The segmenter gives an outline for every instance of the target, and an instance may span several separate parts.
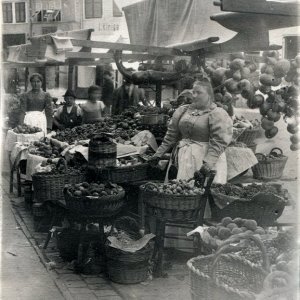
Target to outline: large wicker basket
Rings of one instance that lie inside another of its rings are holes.
[[[88,172],[92,174],[88,174],[89,177],[93,177],[98,180],[102,181],[106,181],[113,182],[118,184],[146,180],[148,177],[148,165],[147,163],[143,163],[138,165],[122,167],[100,168],[90,167],[88,171]]]
[[[231,239],[223,244],[215,254],[200,256],[190,259],[187,264],[190,270],[191,284],[191,296],[193,300],[252,300],[256,299],[256,295],[262,291],[263,286],[263,282],[269,271],[269,263],[265,248],[257,237],[253,236],[244,237],[255,241],[261,250],[263,255],[263,267],[253,264],[245,259],[233,253],[225,254],[230,242],[231,243],[238,240]]]
[[[146,210],[147,214],[155,216],[159,218],[171,220],[190,220],[195,218],[199,212],[203,198],[201,194],[195,195],[172,195],[161,193],[156,190],[149,190],[145,188],[150,185],[157,188],[155,184],[148,183],[140,187],[141,198],[146,205]]]
[[[212,219],[218,221],[225,217],[231,217],[232,219],[240,217],[246,219],[254,219],[261,226],[272,226],[276,221],[282,214],[284,209],[287,204],[287,200],[277,194],[262,192],[258,193],[250,200],[233,197],[219,193],[217,193],[212,187],[211,192],[213,199],[217,200],[217,198],[222,199],[222,202],[227,198],[235,201],[228,201],[230,204],[221,209],[210,199],[210,204]],[[275,184],[274,186],[278,188]]]
[[[237,141],[240,142],[245,143],[247,145],[252,145],[254,141],[257,137],[260,129],[259,127],[254,127],[256,128],[248,129],[244,130],[240,136],[238,136]]]
[[[99,197],[83,196],[77,197],[72,195],[68,189],[69,188],[64,188],[64,194],[67,208],[75,214],[79,215],[83,215],[91,217],[110,217],[116,215],[123,208],[124,202],[125,191],[121,191],[119,194],[115,195],[105,196]]]
[[[287,161],[288,157],[282,155],[283,153],[281,149],[279,148],[273,148],[270,152],[270,154],[277,150],[278,151],[279,151],[282,156],[280,157],[269,159],[263,154],[259,153],[255,153],[259,163],[252,167],[253,177],[253,178],[258,179],[270,180],[274,179],[278,179],[282,177],[283,171]]]
[[[85,179],[85,175],[79,172],[73,173],[67,173],[67,172],[59,174],[40,173],[36,173],[32,175],[32,180],[34,191],[34,197],[38,202],[51,201],[59,201],[64,200],[64,196],[63,192],[65,184],[73,184],[83,182]],[[65,160],[64,162],[65,169],[67,169]]]

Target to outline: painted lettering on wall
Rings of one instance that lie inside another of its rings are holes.
[[[99,31],[119,31],[120,27],[120,25],[118,24],[101,23],[100,23],[99,26]]]

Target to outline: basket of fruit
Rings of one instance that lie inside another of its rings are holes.
[[[257,179],[261,179],[268,180],[277,179],[281,178],[284,169],[288,158],[287,156],[284,156],[282,150],[279,148],[274,148],[270,151],[269,155],[265,155],[260,153],[256,153],[256,156],[258,160],[258,163],[252,167],[253,177],[253,178]]]
[[[52,160],[48,160],[49,165],[49,169],[45,172],[37,172],[32,175],[32,180],[34,191],[34,197],[40,201],[38,202],[49,201],[59,201],[64,200],[64,196],[63,192],[65,184],[72,183],[78,183],[84,181],[84,176],[81,170],[79,169],[68,166],[65,160],[61,157],[56,164],[52,164]]]
[[[147,183],[140,188],[142,198],[146,206],[147,213],[161,218],[172,219],[189,219],[193,218],[198,214],[203,198],[202,196],[204,192],[202,188],[194,186],[191,182],[180,180],[170,180],[168,184],[158,183]]]
[[[263,282],[269,272],[269,262],[266,253],[266,249],[258,237],[245,234],[242,236],[231,238],[219,247],[218,251],[214,254],[204,256],[200,256],[190,259],[187,264],[190,271],[191,285],[191,295],[193,300],[217,300],[221,299],[228,300],[254,300],[257,294],[261,292],[263,288]],[[262,266],[254,264],[234,253],[226,253],[231,243],[239,242],[242,239],[254,241],[261,251],[263,258],[263,262]]]
[[[234,129],[241,134],[237,134],[237,136],[236,141],[241,142],[247,145],[249,145],[253,144],[253,142],[257,137],[259,133],[260,128],[260,124],[258,120],[254,120],[250,121],[248,120],[243,117],[240,118],[236,118],[234,122]]]
[[[96,178],[101,181],[108,181],[120,184],[123,183],[140,181],[148,179],[148,164],[142,162],[137,158],[121,158],[117,160],[117,167],[97,168],[90,168],[94,178]]]
[[[7,133],[5,143],[5,147],[7,151],[12,151],[13,147],[14,147],[16,142],[24,143],[28,143],[36,141],[43,137],[44,137],[44,133],[41,129],[37,127],[33,127],[25,124],[21,125],[19,125],[15,128],[7,131]]]
[[[33,155],[37,155],[46,158],[52,158],[50,159],[58,158],[60,155],[62,149],[52,144],[51,140],[47,138],[43,138],[38,141],[34,141],[32,146],[28,148],[29,153]]]
[[[205,227],[201,234],[201,238],[206,247],[212,250],[216,250],[220,246],[227,240],[231,238],[244,233],[248,235],[259,235],[262,239],[267,233],[262,227],[258,226],[256,220],[237,218],[233,219],[230,217],[225,217],[219,223],[214,226]],[[236,250],[235,251],[240,249],[239,245],[234,245],[231,250]]]
[[[67,185],[64,190],[64,194],[66,205],[69,210],[75,214],[80,215],[86,215],[92,217],[108,217],[112,216],[116,214],[120,211],[124,204],[124,200],[125,192],[123,188],[115,184],[109,183],[104,184],[102,183],[92,183],[82,182],[82,183]]]
[[[111,242],[107,242],[105,246],[107,261],[108,275],[111,280],[118,283],[127,284],[131,284],[141,282],[147,279],[149,267],[149,262],[152,252],[152,248],[148,243],[140,249],[134,252],[124,251],[129,247],[133,247],[143,236],[140,232],[140,227],[137,222],[132,217],[125,216],[116,220],[108,239],[115,238],[124,250],[111,246]]]
[[[211,194],[214,199],[209,199],[210,203],[212,219],[218,221],[225,217],[249,219],[255,220],[261,226],[267,226],[274,225],[275,221],[280,217],[286,205],[288,205],[287,190],[283,189],[280,184],[264,184],[260,185],[255,183],[242,187],[227,183],[224,185],[219,184],[211,186]]]

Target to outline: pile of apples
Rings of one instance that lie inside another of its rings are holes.
[[[19,125],[13,129],[14,132],[18,134],[34,134],[38,132],[41,132],[42,130],[41,128],[32,126],[25,124],[21,125]]]
[[[51,145],[51,143],[49,139],[48,138],[44,138],[39,141],[35,141],[33,144],[34,147],[29,149],[29,152],[32,154],[40,156],[47,158],[57,158],[60,156],[61,150],[59,147]]]

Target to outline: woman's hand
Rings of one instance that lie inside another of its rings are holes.
[[[160,161],[160,157],[156,156],[153,155],[153,156],[148,159],[148,162],[151,167],[155,167],[157,166],[159,161]]]

